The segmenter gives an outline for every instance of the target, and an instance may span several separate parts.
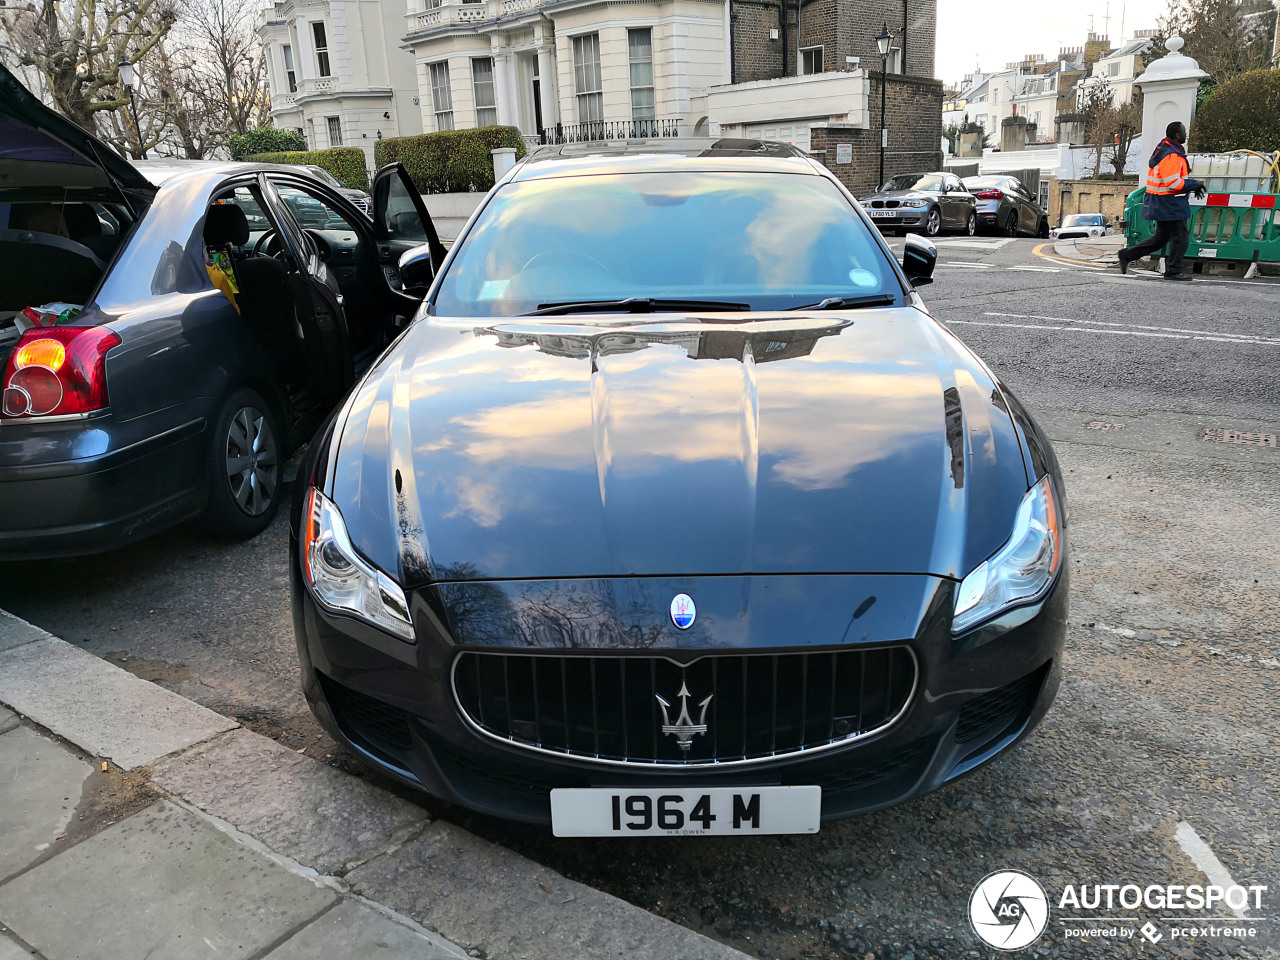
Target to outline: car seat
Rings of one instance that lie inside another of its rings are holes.
[[[100,221],[96,212],[88,204],[76,203],[68,203],[63,206],[62,214],[69,238],[87,247],[104,262],[109,261],[120,242],[120,236],[103,234]]]

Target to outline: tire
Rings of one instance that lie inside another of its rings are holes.
[[[1038,239],[1048,239],[1050,235],[1050,229],[1047,219],[1042,219],[1039,224],[1037,232]]]
[[[976,212],[970,211],[968,216],[963,234],[971,237],[975,235],[977,231],[977,221]]]
[[[1008,217],[1005,228],[1005,235],[1009,237],[1016,237],[1018,234],[1018,217],[1016,212],[1011,212]]]
[[[935,207],[930,210],[927,216],[923,231],[924,235],[931,238],[936,237],[941,233],[941,226],[942,218],[939,210]]]
[[[208,454],[209,495],[203,520],[206,530],[215,536],[242,539],[255,536],[269,525],[276,514],[282,494],[283,434],[273,408],[260,394],[250,388],[238,388],[227,397],[215,421]]]

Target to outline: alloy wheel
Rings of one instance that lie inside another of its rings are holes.
[[[1018,225],[1017,214],[1011,213],[1008,218],[1006,228],[1006,234],[1011,237],[1017,237]]]
[[[276,494],[276,467],[278,459],[276,444],[268,418],[255,407],[247,406],[239,409],[232,417],[228,426],[225,447],[225,468],[233,498],[242,511],[250,516],[260,516],[270,507]]]
[[[936,236],[940,233],[941,225],[941,217],[938,209],[932,209],[929,214],[926,221],[925,232],[927,236],[932,237]]]
[[[966,223],[965,233],[969,236],[974,236],[976,232],[976,214],[972,212],[968,216]]]

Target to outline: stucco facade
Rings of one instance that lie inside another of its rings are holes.
[[[418,93],[413,63],[398,47],[404,20],[399,10],[378,0],[284,0],[263,11],[257,28],[267,56],[272,121],[277,128],[301,131],[311,150],[336,146],[360,147],[366,152],[368,167],[373,167],[373,147],[379,137],[394,137],[422,133],[419,109],[414,103]]]

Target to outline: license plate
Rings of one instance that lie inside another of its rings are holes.
[[[870,215],[874,218],[894,218],[898,216],[898,212],[896,211],[873,210]]]
[[[820,826],[821,786],[796,786],[634,789],[630,788],[564,788],[551,790],[552,828],[556,837],[602,837],[684,835],[798,834],[818,832]]]

